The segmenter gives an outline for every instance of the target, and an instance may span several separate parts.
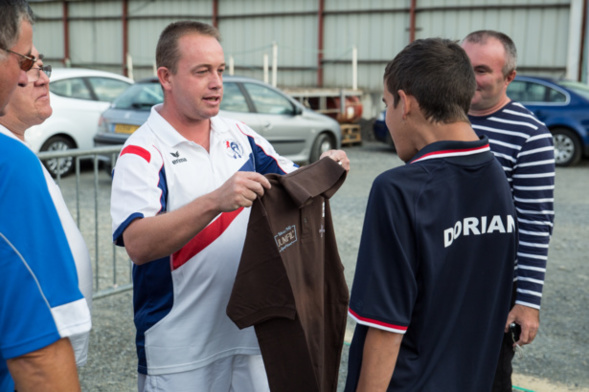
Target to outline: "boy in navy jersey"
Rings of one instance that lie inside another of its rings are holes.
[[[453,41],[438,39],[417,40],[406,47],[386,68],[384,78],[384,101],[387,107],[386,122],[400,157],[407,165],[382,173],[374,182],[369,198],[348,314],[358,322],[350,350],[346,391],[490,391],[505,320],[508,312],[517,240],[516,215],[508,183],[501,167],[493,157],[486,137],[479,138],[470,126],[467,115],[476,84],[470,61],[462,48]]]

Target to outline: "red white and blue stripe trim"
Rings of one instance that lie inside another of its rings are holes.
[[[200,232],[182,248],[173,254],[171,259],[172,269],[175,270],[183,265],[220,237],[227,229],[236,217],[245,209],[242,207],[234,211],[223,213]]]
[[[350,308],[348,311],[349,316],[353,319],[359,324],[395,333],[405,334],[407,330],[407,326],[401,326],[393,324],[386,323],[381,321],[360,316]]]
[[[479,147],[463,149],[454,149],[435,151],[423,155],[411,161],[410,160],[410,164],[427,160],[439,158],[460,157],[478,154],[484,152],[490,151],[490,146],[488,143]]]

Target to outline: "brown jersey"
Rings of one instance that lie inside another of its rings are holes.
[[[242,257],[226,313],[239,328],[255,327],[268,378],[271,391],[313,392],[336,391],[341,353],[345,331],[348,300],[348,291],[336,243],[328,200],[345,181],[346,171],[331,159],[326,158],[285,175],[268,174],[272,187],[253,203]]]

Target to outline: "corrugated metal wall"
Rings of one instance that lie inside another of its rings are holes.
[[[317,22],[317,0],[280,1],[266,0],[245,1],[241,0],[220,0],[219,5],[219,22],[218,27],[221,32],[227,62],[230,55],[234,59],[236,74],[255,77],[263,80],[264,55],[268,56],[271,65],[272,59],[272,45],[276,42],[278,53],[278,66],[280,70],[278,78],[278,85],[301,86],[316,86],[317,44],[318,29]]]
[[[419,6],[425,9],[418,14],[417,27],[419,31],[416,38],[422,38],[428,36],[441,36],[458,39],[462,38],[471,31],[482,29],[492,29],[504,32],[514,40],[519,53],[518,67],[522,72],[527,71],[540,72],[564,75],[566,66],[566,61],[569,26],[570,1],[562,0],[510,1],[498,6],[497,1],[477,0],[449,1],[445,2],[446,10],[435,5],[440,1],[430,0],[419,0]]]
[[[35,28],[34,42],[54,65],[69,56],[70,65],[103,69],[120,73],[125,69],[124,47],[131,56],[135,79],[153,75],[155,46],[160,32],[170,22],[181,19],[190,19],[217,24],[221,32],[227,61],[232,58],[235,65],[235,73],[262,79],[264,54],[272,64],[272,44],[278,47],[278,86],[283,87],[324,87],[352,88],[352,51],[356,46],[358,55],[358,89],[377,93],[382,90],[381,77],[386,63],[410,41],[412,31],[416,39],[437,36],[459,40],[471,31],[488,28],[503,31],[513,38],[519,49],[519,73],[537,73],[563,76],[582,53],[571,53],[571,35],[581,34],[581,30],[570,32],[571,20],[579,17],[571,12],[572,3],[583,4],[586,0],[377,0],[209,0],[107,0],[85,1],[32,1],[31,6],[39,18]],[[411,17],[412,3],[415,17],[413,25]]]
[[[64,46],[64,24],[62,20],[63,12],[63,6],[59,3],[30,3],[35,14],[40,18],[33,27],[34,29],[34,35],[33,39],[35,46],[51,60],[63,59],[65,57]],[[54,61],[48,61],[51,63],[55,66]]]
[[[356,47],[358,51],[358,84],[360,89],[365,89],[382,91],[382,74],[387,63],[402,49],[410,42],[409,29],[409,0],[395,1],[376,0],[362,3],[355,1],[326,0],[325,33],[325,45],[328,51],[325,64],[324,79],[326,84],[341,87],[351,87],[351,49]],[[340,56],[335,53],[335,48],[339,49]]]

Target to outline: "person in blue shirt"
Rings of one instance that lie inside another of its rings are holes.
[[[12,136],[2,133],[0,137],[0,207],[2,214],[0,221],[0,392],[52,390],[65,391],[80,391],[73,350],[68,337],[89,331],[91,322],[87,303],[80,292],[73,258],[44,177],[40,161],[28,147]],[[37,60],[32,55],[32,14],[27,3],[21,0],[6,0],[0,2],[0,98],[0,115],[4,114],[5,108],[18,84],[24,87],[28,82],[27,73]]]

